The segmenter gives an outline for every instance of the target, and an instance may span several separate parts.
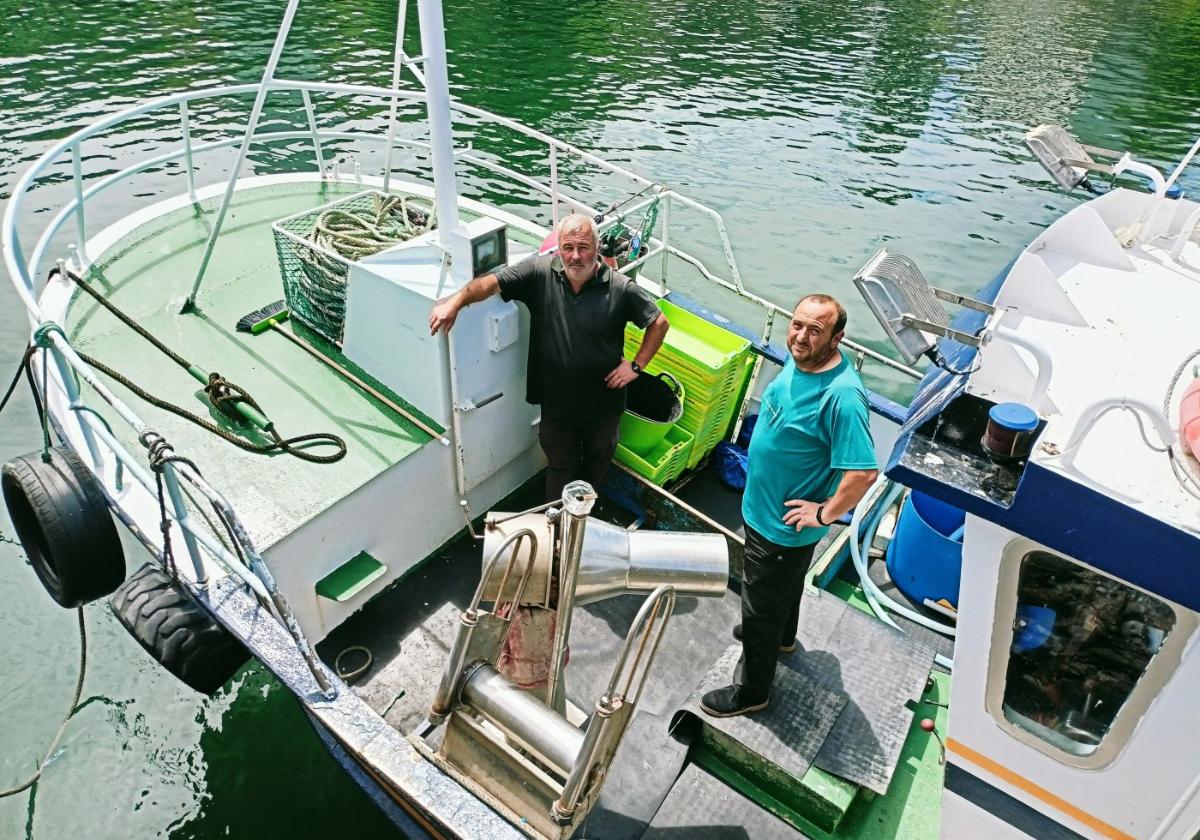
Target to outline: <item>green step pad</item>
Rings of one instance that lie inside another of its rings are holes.
[[[316,586],[317,593],[323,597],[338,602],[346,602],[362,591],[371,583],[379,578],[387,571],[387,567],[364,550],[321,579]]]

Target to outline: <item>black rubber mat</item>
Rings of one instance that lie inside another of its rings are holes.
[[[882,795],[887,791],[914,714],[905,704],[921,697],[934,659],[933,648],[888,626],[831,594],[809,589],[802,600],[799,639],[803,650],[798,664],[828,690],[846,695],[849,701],[814,760],[815,765]]]
[[[688,765],[643,836],[644,840],[803,840],[804,835],[695,765]],[[584,835],[598,840],[604,835]]]
[[[845,696],[824,686],[808,672],[791,668],[786,662],[780,662],[768,707],[760,712],[728,718],[715,718],[704,713],[699,706],[700,699],[707,691],[730,684],[741,650],[740,644],[728,648],[706,676],[687,708],[706,723],[796,780],[804,776],[841,715],[848,700]]]

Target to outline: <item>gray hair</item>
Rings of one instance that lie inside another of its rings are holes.
[[[557,229],[557,236],[559,243],[568,233],[582,232],[590,236],[593,245],[598,246],[598,233],[594,222],[590,216],[580,213],[571,213],[564,217],[560,222]]]

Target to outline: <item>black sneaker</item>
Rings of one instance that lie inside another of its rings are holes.
[[[793,638],[788,644],[781,644],[779,649],[781,653],[793,653],[797,648],[797,641]],[[743,640],[742,633],[742,625],[739,624],[734,627],[732,634],[735,639],[740,642]]]
[[[706,693],[700,703],[701,709],[707,714],[714,717],[731,717],[759,711],[766,708],[768,704],[767,700],[757,703],[745,703],[739,697],[739,691],[737,686],[731,685]]]

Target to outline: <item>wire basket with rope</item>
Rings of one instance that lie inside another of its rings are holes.
[[[423,200],[405,196],[389,195],[376,191],[366,191],[327,205],[279,220],[272,225],[286,300],[292,316],[333,342],[341,344],[344,325],[350,268],[352,263],[428,232],[436,227],[436,220],[431,206]]]

